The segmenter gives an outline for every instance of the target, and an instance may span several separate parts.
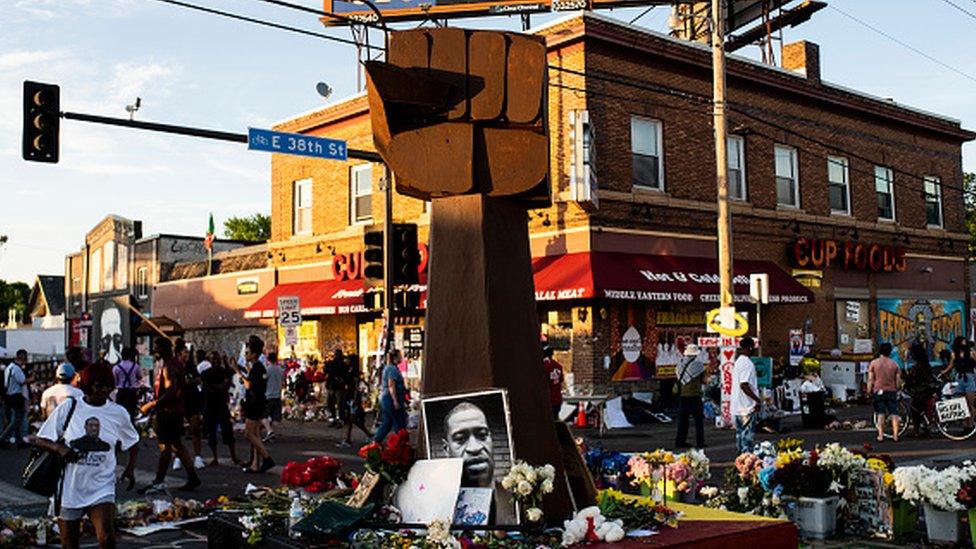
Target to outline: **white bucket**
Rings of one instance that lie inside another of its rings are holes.
[[[924,515],[926,526],[928,539],[931,541],[939,541],[957,543],[961,538],[960,517],[958,511],[942,511],[926,503],[924,506]]]
[[[836,529],[836,523],[838,499],[835,495],[827,498],[811,498],[807,497],[793,498],[784,498],[785,507],[788,518],[796,524],[802,537],[808,538],[823,539],[832,536]]]

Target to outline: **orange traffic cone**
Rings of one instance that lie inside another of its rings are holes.
[[[587,416],[585,410],[585,404],[581,401],[578,405],[578,412],[575,421],[575,426],[577,427],[584,428],[588,426]]]

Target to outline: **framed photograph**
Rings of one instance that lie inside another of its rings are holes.
[[[507,394],[504,390],[493,389],[477,392],[426,398],[421,401],[425,435],[424,443],[430,459],[449,458],[462,458],[464,462],[461,479],[461,488],[490,488],[493,492],[489,524],[518,525],[518,515],[509,493],[501,487],[501,479],[508,474],[514,460],[510,417]]]

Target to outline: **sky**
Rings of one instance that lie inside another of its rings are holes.
[[[242,132],[248,127],[264,127],[325,104],[314,88],[320,80],[334,88],[333,100],[356,93],[355,47],[225,19],[152,0],[0,0],[4,15],[0,19],[0,233],[10,240],[0,251],[0,279],[31,282],[37,274],[64,274],[64,256],[82,247],[85,233],[109,213],[143,221],[143,234],[170,233],[204,236],[211,211],[219,229],[226,217],[270,212],[270,158],[265,153],[251,152],[243,145],[62,120],[60,164],[23,162],[20,155],[22,81],[28,79],[61,85],[61,110],[125,117],[125,106],[142,97],[136,119]],[[820,44],[822,79],[961,120],[965,128],[976,128],[976,0],[829,0],[832,6],[816,14],[810,22],[784,32],[785,41],[810,40]],[[349,29],[324,29],[315,16],[251,0],[187,0],[196,3],[349,39]],[[454,21],[460,26],[519,29],[517,16]],[[667,31],[668,7],[656,7],[636,23],[660,31]],[[964,169],[976,172],[976,144],[963,146]],[[645,10],[634,8],[603,12],[628,22]],[[862,26],[838,10],[866,22],[924,55]],[[556,15],[532,15],[533,26],[553,19]],[[759,49],[751,46],[738,53],[758,58]],[[292,0],[307,6],[321,8],[314,0]]]

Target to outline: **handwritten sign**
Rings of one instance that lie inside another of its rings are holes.
[[[971,416],[967,401],[965,397],[959,397],[936,402],[936,409],[940,423],[966,419]]]
[[[716,421],[717,426],[723,428],[731,428],[733,424],[732,419],[731,401],[733,384],[732,375],[734,364],[736,347],[722,347],[719,354],[721,363],[720,368],[721,400],[721,422]]]
[[[361,508],[369,499],[379,482],[380,478],[379,474],[375,473],[371,471],[367,471],[361,479],[355,491],[348,501],[346,505],[356,508]]]

